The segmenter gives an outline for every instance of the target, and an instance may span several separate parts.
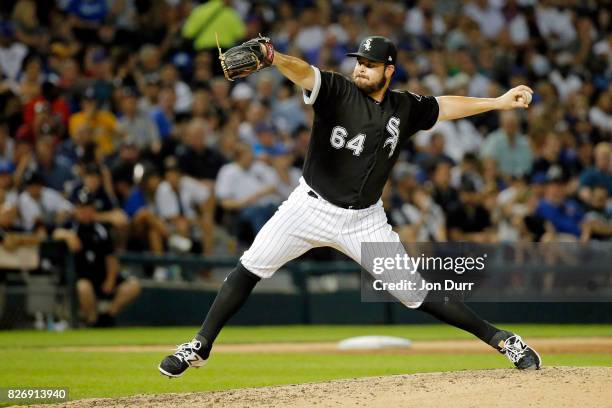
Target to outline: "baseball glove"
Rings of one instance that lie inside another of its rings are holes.
[[[268,37],[264,37],[260,36],[231,48],[224,53],[222,52],[217,40],[217,44],[219,51],[219,57],[226,79],[232,81],[237,78],[245,77],[252,73],[271,65],[274,57],[274,49],[273,45]],[[264,54],[261,45],[262,43],[265,47],[266,52]]]

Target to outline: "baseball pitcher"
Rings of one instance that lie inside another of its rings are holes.
[[[403,143],[419,130],[429,129],[439,121],[458,119],[492,110],[504,110],[529,107],[533,90],[523,84],[496,98],[476,98],[457,96],[423,96],[406,91],[389,89],[397,58],[396,46],[388,39],[380,36],[371,36],[362,41],[357,51],[348,55],[357,58],[351,79],[338,73],[322,71],[300,59],[274,51],[271,41],[264,37],[253,39],[220,55],[222,67],[228,80],[246,76],[265,67],[274,66],[288,79],[303,89],[304,104],[312,105],[315,114],[309,148],[299,185],[257,235],[253,243],[227,277],[195,338],[179,346],[174,354],[166,357],[159,366],[160,373],[170,377],[179,377],[190,367],[201,367],[206,363],[216,338],[222,328],[244,303],[259,280],[270,277],[286,263],[314,247],[329,246],[341,251],[358,263],[362,263],[361,242],[383,242],[388,244],[390,254],[375,254],[379,256],[393,256],[400,244],[399,238],[387,221],[380,198],[385,183],[399,155]],[[400,292],[390,293],[407,307],[425,312],[446,323],[468,331],[506,356],[520,369],[540,369],[541,357],[516,334],[497,328],[478,316],[460,300],[451,299],[445,302],[429,301],[427,290],[407,298]],[[417,272],[413,279],[423,279]]]

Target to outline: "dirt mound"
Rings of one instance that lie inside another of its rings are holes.
[[[271,407],[353,407],[357,406],[372,407],[417,407],[422,408],[448,406],[456,408],[479,407],[564,407],[597,408],[611,406],[612,396],[612,367],[547,367],[538,371],[522,371],[507,369],[450,372],[364,378],[316,383],[201,393],[143,395],[114,399],[86,399],[52,406],[73,408],[90,407],[170,407],[174,408],[213,407],[246,407],[250,408]]]

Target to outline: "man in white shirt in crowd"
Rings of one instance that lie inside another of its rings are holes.
[[[18,198],[18,211],[25,231],[33,231],[39,227],[44,226],[51,229],[64,223],[72,213],[73,209],[73,205],[58,192],[50,188],[43,186],[43,177],[38,171],[31,171],[25,175],[24,180],[25,189],[20,194]]]
[[[170,245],[174,241],[185,244],[184,248],[191,247],[191,239],[196,237],[201,238],[202,254],[212,254],[214,242],[214,219],[215,201],[212,188],[182,173],[177,160],[175,156],[168,156],[164,162],[165,172],[164,179],[157,188],[155,195],[155,201],[158,214],[170,225],[170,230],[174,230],[183,240],[170,238]]]
[[[248,224],[256,234],[273,214],[277,207],[280,200],[275,186],[278,178],[274,169],[262,162],[254,160],[252,147],[245,143],[239,143],[236,148],[235,162],[224,165],[219,172],[216,183],[216,195],[223,209],[238,212],[238,224]]]
[[[488,135],[481,147],[480,154],[482,159],[494,161],[500,174],[507,177],[512,176],[522,176],[530,172],[533,164],[533,153],[530,146],[528,138],[521,132],[520,127],[519,119],[514,111],[504,111],[500,113],[500,128]]]
[[[433,134],[441,134],[444,138],[444,154],[451,158],[456,163],[460,163],[466,153],[471,153],[478,152],[483,142],[482,136],[470,120],[464,118],[453,121],[441,121],[436,123],[433,128],[426,131],[418,132],[415,137],[415,142],[420,149],[426,149],[430,142]],[[455,77],[447,82],[447,91],[455,95],[464,96],[468,96],[469,77],[464,74],[457,74]]]

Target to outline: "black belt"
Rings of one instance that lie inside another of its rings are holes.
[[[331,202],[330,203],[332,204],[339,207],[346,209],[356,209],[354,210],[364,209],[369,207],[373,204],[365,205],[351,205],[339,204]],[[319,195],[315,192],[313,190],[309,190],[307,194],[312,197],[316,199],[319,199]]]

